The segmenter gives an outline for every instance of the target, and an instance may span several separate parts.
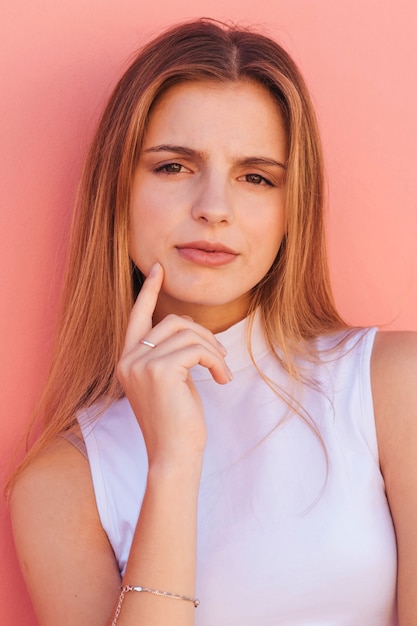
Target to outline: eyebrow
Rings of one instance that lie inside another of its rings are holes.
[[[201,159],[204,157],[204,153],[187,147],[168,144],[157,145],[159,146],[150,147],[143,151],[145,153],[150,153],[169,152],[179,154],[189,158],[194,157]],[[237,159],[238,164],[244,166],[268,166],[279,167],[285,170],[287,169],[286,164],[271,158],[254,156],[252,157],[246,157],[241,159]]]
[[[246,166],[252,166],[261,165],[279,167],[285,170],[287,169],[286,165],[283,163],[274,159],[262,157],[247,157],[239,160],[239,164]]]

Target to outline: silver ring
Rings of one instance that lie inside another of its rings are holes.
[[[156,346],[157,345],[145,339],[142,339],[138,342],[140,343],[151,348],[155,348]]]

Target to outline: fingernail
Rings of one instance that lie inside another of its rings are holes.
[[[231,371],[227,365],[226,364],[226,368],[228,376],[229,381],[230,383],[233,379],[233,375]]]
[[[161,268],[159,261],[152,266],[152,267],[149,273],[148,277],[152,277],[156,275],[159,270],[160,266]]]

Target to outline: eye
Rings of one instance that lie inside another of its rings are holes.
[[[174,162],[170,163],[168,163],[163,165],[156,168],[156,172],[160,172],[170,174],[175,174],[180,173],[185,170],[184,166],[178,163]]]
[[[270,180],[267,179],[259,174],[253,174],[255,173],[251,174],[247,174],[243,177],[246,181],[246,182],[250,183],[254,185],[266,185],[273,186]]]

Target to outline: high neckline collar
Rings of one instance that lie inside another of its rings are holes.
[[[248,350],[248,326],[252,317],[247,317],[222,332],[215,335],[218,340],[224,346],[227,351],[225,359],[228,366],[233,373],[245,368],[252,364],[251,356]],[[259,311],[253,313],[253,322],[250,335],[250,343],[253,357],[256,361],[269,351],[266,343],[261,323]],[[211,379],[210,372],[204,367],[197,365],[191,369],[193,381],[197,381]]]

